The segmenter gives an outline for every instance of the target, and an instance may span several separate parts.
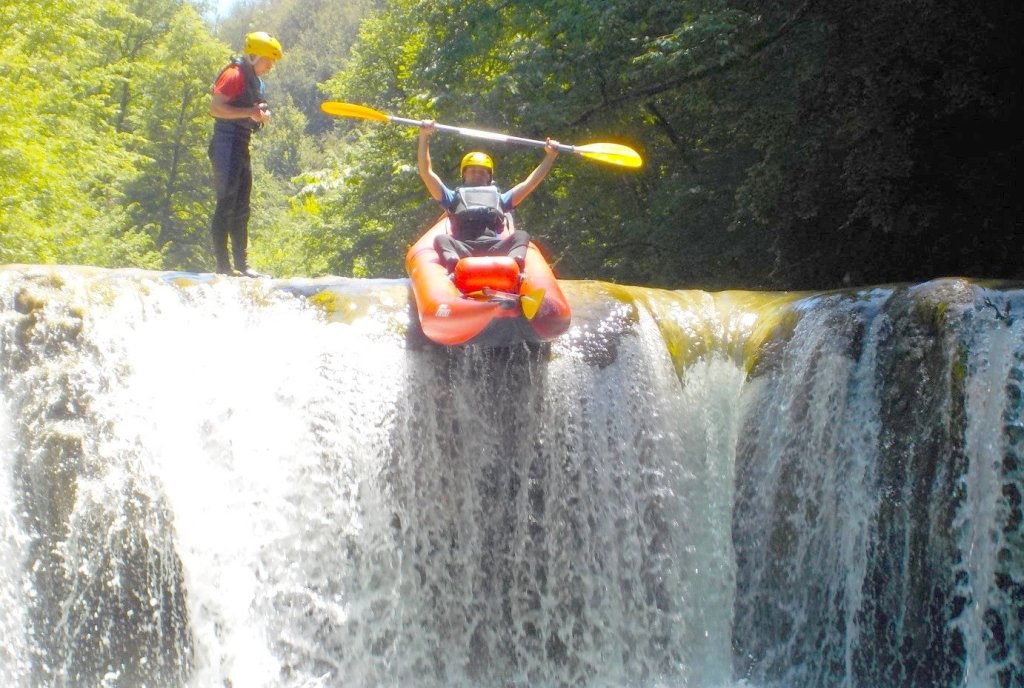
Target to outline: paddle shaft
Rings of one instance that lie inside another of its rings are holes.
[[[543,148],[547,145],[546,141],[532,139],[468,128],[434,123],[433,128],[437,130],[475,138],[526,145]],[[422,121],[388,115],[388,120],[394,123],[417,127],[422,126]],[[576,147],[559,143],[556,147],[560,153],[576,153]]]

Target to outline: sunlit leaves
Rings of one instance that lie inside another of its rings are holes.
[[[210,167],[206,152],[213,119],[208,115],[210,83],[227,60],[226,48],[212,39],[193,7],[177,4],[178,8],[151,47],[137,56],[133,68],[132,98],[125,105],[127,126],[138,135],[131,148],[143,156],[134,176],[126,186],[130,212],[131,230],[146,231],[162,254],[164,265],[170,268],[200,270],[209,266],[209,218],[213,208]],[[158,9],[159,3],[150,3],[149,8]]]
[[[101,265],[129,257],[145,264],[152,260],[145,241],[130,240],[114,247],[109,237],[118,235],[122,209],[117,184],[130,173],[136,158],[125,148],[126,138],[114,129],[111,100],[103,88],[117,81],[112,70],[104,68],[104,46],[109,35],[102,23],[104,5],[46,0],[35,3],[5,3],[0,9],[12,28],[4,40],[3,65],[0,69],[0,88],[5,94],[5,105],[0,108],[0,134],[9,166],[0,183],[0,244],[4,259],[28,262],[93,262]]]

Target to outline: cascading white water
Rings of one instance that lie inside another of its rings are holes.
[[[19,386],[12,370],[5,388],[13,403],[31,410],[34,398],[71,386],[80,392],[74,419],[84,472],[67,478],[79,496],[66,519],[108,529],[60,545],[86,576],[123,580],[125,562],[96,562],[98,542],[121,540],[128,516],[150,520],[134,538],[149,545],[137,558],[167,574],[144,579],[143,610],[127,604],[116,612],[175,618],[145,625],[152,642],[176,644],[163,667],[105,650],[81,667],[74,649],[102,639],[79,630],[119,587],[79,598],[80,613],[41,612],[35,627],[53,620],[76,626],[59,637],[69,648],[36,647],[27,659],[55,685],[85,685],[97,678],[112,686],[134,681],[243,686],[537,686],[716,685],[728,681],[733,566],[729,539],[732,454],[742,374],[734,363],[709,361],[694,369],[681,386],[651,316],[633,328],[612,311],[546,352],[414,347],[391,324],[396,312],[334,323],[304,299],[230,280],[181,288],[156,281],[99,289],[72,279],[61,287],[77,295],[67,305],[53,304],[43,321],[82,314],[82,325],[40,337],[34,347],[74,349],[61,360],[28,368],[66,366],[43,385]],[[177,616],[162,603],[180,593],[185,603]],[[53,589],[78,579],[62,565]],[[43,411],[31,426],[46,425]]]
[[[965,684],[973,687],[1024,684],[1024,573],[1024,527],[1021,523],[1024,450],[1020,447],[1024,432],[1024,319],[1018,318],[1020,303],[1005,302],[1005,312],[999,311],[1000,294],[983,291],[983,326],[971,330],[966,365],[966,406],[969,410],[965,435],[966,454],[970,459],[965,473],[960,477],[964,498],[952,523],[964,555],[957,569],[957,591],[966,602],[952,625],[965,640]],[[1016,587],[1008,585],[1016,573]]]
[[[1024,354],[1020,292],[956,287],[940,301],[912,290],[877,289],[738,307],[729,298],[565,284],[574,309],[574,328],[546,350],[443,349],[410,336],[406,285],[396,281],[268,282],[68,270],[0,271],[0,393],[4,413],[0,491],[0,679],[12,686],[323,686],[675,688],[944,685],[1020,686],[1022,587],[1019,444],[1024,438],[1020,396]]]
[[[735,631],[738,673],[758,686],[968,686],[975,688],[1023,685],[1021,636],[1024,631],[1024,557],[1021,550],[1021,380],[1024,375],[1024,321],[1015,318],[1024,305],[1021,291],[991,292],[953,283],[903,291],[885,290],[808,299],[800,305],[806,311],[775,358],[754,374],[746,395],[750,405],[738,454],[735,540],[739,573]],[[991,306],[1005,300],[1005,313]]]
[[[861,607],[870,524],[877,497],[870,486],[878,451],[879,417],[878,390],[872,379],[877,365],[878,330],[885,323],[876,320],[868,332],[859,332],[860,312],[848,319],[841,298],[831,308],[810,300],[775,371],[753,379],[745,395],[747,424],[740,441],[743,456],[740,503],[751,514],[738,521],[735,537],[743,558],[740,608],[749,610],[737,616],[738,638],[753,637],[756,651],[740,660],[741,667],[749,661],[758,673],[753,685],[760,685],[768,675],[783,674],[783,684],[845,686],[855,673],[853,657],[861,630],[855,616]],[[889,295],[876,294],[854,308],[877,311],[877,301]],[[848,351],[853,337],[864,337],[863,351],[854,358]],[[815,658],[832,656],[831,662],[818,662]]]
[[[28,539],[19,517],[12,483],[14,475],[13,467],[8,463],[12,453],[7,409],[0,404],[0,640],[0,684],[14,686],[24,684],[28,679],[30,672],[24,629],[26,625],[25,615],[29,588],[23,565]]]

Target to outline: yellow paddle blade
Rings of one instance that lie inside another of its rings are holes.
[[[616,165],[632,168],[639,168],[642,164],[642,160],[639,154],[627,146],[611,143],[594,143],[575,147],[573,151],[585,157]]]
[[[537,313],[543,301],[545,294],[545,289],[538,289],[520,296],[520,304],[524,317],[528,320],[532,320]]]
[[[365,119],[377,121],[386,122],[390,119],[388,115],[379,111],[364,106],[334,101],[325,101],[321,103],[321,109],[325,114],[338,117],[348,117]]]

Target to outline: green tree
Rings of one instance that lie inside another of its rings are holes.
[[[785,47],[771,51],[771,56],[797,77],[787,143],[778,138],[766,150],[772,163],[764,172],[776,180],[778,195],[755,198],[751,212],[772,218],[779,230],[785,263],[794,267],[806,286],[921,280],[951,274],[1024,278],[1020,265],[1022,201],[1012,189],[1024,140],[1020,132],[1022,70],[1015,49],[1024,21],[1024,7],[1010,2],[977,3],[922,1],[907,3],[870,2],[847,8],[824,3],[814,6]]]
[[[167,269],[205,270],[212,262],[208,229],[214,202],[210,162],[207,157],[207,148],[213,121],[208,114],[210,87],[218,70],[227,63],[228,49],[212,38],[193,7],[176,2],[178,9],[157,41],[135,67],[134,87],[139,94],[126,120],[140,137],[133,148],[143,157],[137,174],[126,189],[126,202],[133,227],[150,235],[163,255],[163,267]]]
[[[103,49],[111,35],[102,22],[111,4],[98,1],[71,3],[60,0],[43,0],[37,3],[3,2],[0,6],[0,23],[10,27],[1,50],[0,87],[5,93],[5,105],[0,106],[0,146],[6,171],[0,184],[0,256],[4,261],[156,266],[159,259],[146,235],[123,230],[124,209],[118,186],[133,173],[136,157],[127,150],[128,135],[116,129],[110,87],[118,78]]]
[[[836,6],[812,0],[768,4],[746,0],[531,0],[527,2],[402,0],[247,0],[210,32],[192,10],[208,0],[41,0],[35,3],[0,0],[0,24],[8,30],[0,50],[0,163],[0,261],[206,269],[209,265],[208,224],[213,202],[206,148],[212,122],[206,113],[209,84],[248,30],[261,28],[281,37],[286,54],[266,83],[276,119],[254,139],[253,259],[276,274],[404,276],[404,250],[439,212],[416,176],[414,128],[324,117],[317,105],[326,97],[362,103],[396,114],[573,143],[616,141],[636,148],[646,160],[641,171],[628,171],[565,155],[516,216],[564,276],[673,287],[816,288],[957,274],[1020,278],[1020,198],[1012,186],[1020,150],[1021,70],[1014,51],[1024,8],[1005,0],[984,5],[933,0]],[[453,182],[464,150],[482,146],[496,157],[500,184],[513,184],[537,164],[539,150],[437,135],[431,145],[436,168]]]

